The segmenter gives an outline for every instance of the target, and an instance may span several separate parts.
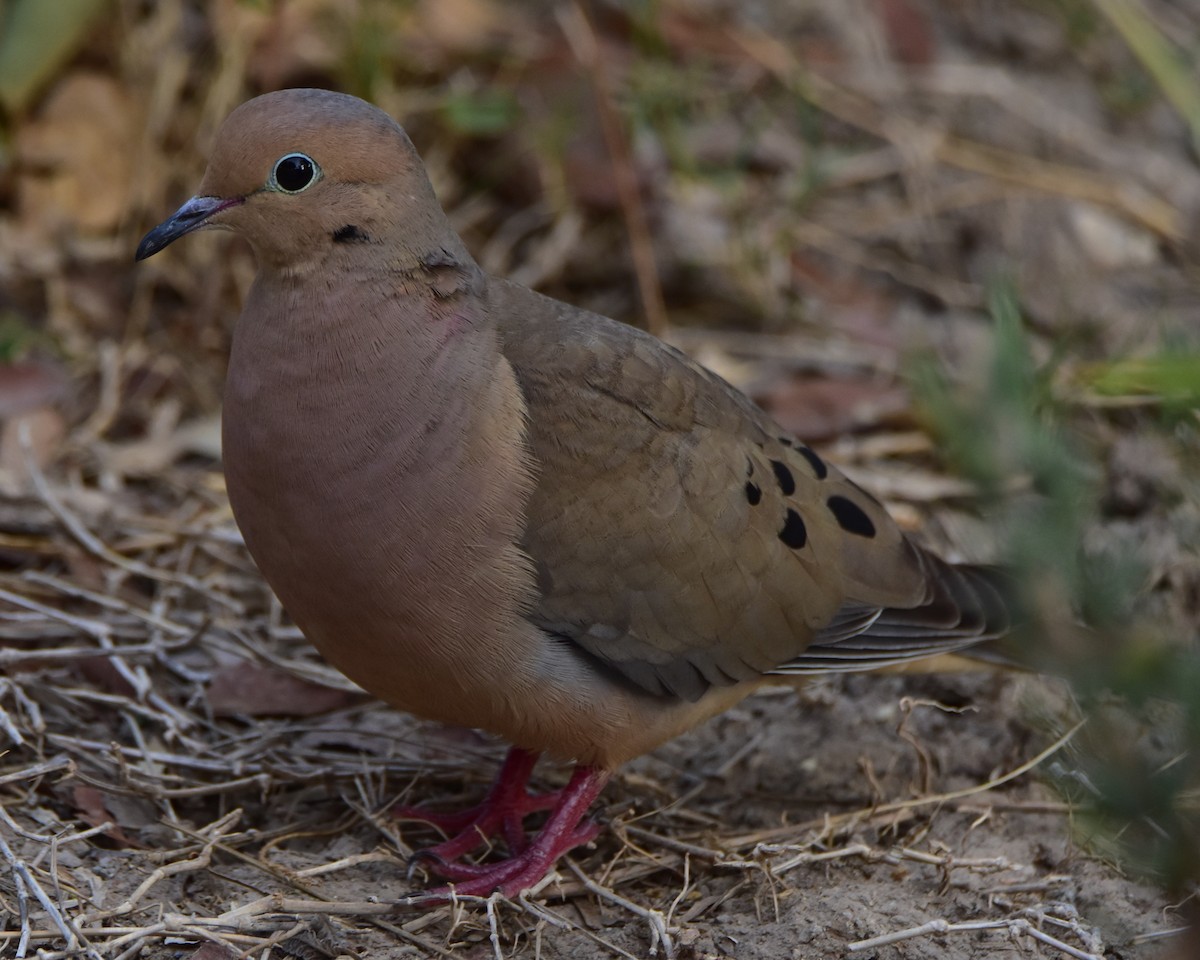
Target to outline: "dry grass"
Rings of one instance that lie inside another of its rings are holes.
[[[921,808],[963,812],[983,822],[1007,807],[993,792],[1058,754],[1075,729],[1014,769],[961,789],[879,802],[781,827],[736,831],[712,817],[700,797],[706,781],[677,797],[674,784],[642,774],[610,801],[611,829],[597,850],[567,861],[538,888],[516,900],[472,898],[428,913],[420,909],[419,875],[404,895],[408,857],[428,833],[390,818],[389,807],[404,798],[450,807],[481,791],[492,762],[472,737],[431,740],[417,723],[358,697],[288,626],[249,563],[210,472],[177,467],[122,505],[85,484],[50,482],[34,468],[36,498],[22,504],[21,549],[39,557],[39,567],[0,579],[4,668],[0,722],[11,744],[0,771],[8,878],[1,888],[14,923],[1,937],[18,955],[134,957],[154,945],[219,944],[212,956],[333,956],[353,942],[408,944],[429,955],[446,955],[459,946],[488,940],[498,958],[560,930],[615,956],[631,956],[588,916],[598,908],[641,929],[650,956],[673,956],[725,902],[751,892],[769,922],[792,891],[796,872],[852,861],[933,871],[943,887],[977,876],[997,918],[929,923],[846,944],[852,953],[914,937],[999,931],[1082,959],[1102,956],[1102,937],[1057,895],[1073,878],[1003,856],[961,856],[941,842],[878,843]],[[312,716],[252,717],[262,709],[302,714],[320,689],[340,690],[341,707]],[[1008,810],[1069,812],[1063,803],[1015,800]],[[632,796],[671,798],[630,817]],[[719,779],[745,757],[743,749],[706,776]],[[228,684],[250,673],[250,685]]]

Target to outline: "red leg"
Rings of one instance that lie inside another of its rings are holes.
[[[392,816],[428,822],[451,836],[446,841],[419,852],[418,856],[443,863],[451,863],[498,834],[503,836],[512,853],[522,853],[527,843],[522,821],[530,813],[553,808],[559,801],[562,791],[555,791],[542,795],[530,795],[525,788],[539,755],[513,746],[509,752],[488,794],[480,804],[462,812],[442,813],[427,811],[418,807],[398,807],[393,809]]]
[[[548,820],[531,844],[507,859],[491,864],[476,866],[439,862],[431,865],[434,871],[447,879],[458,882],[452,887],[441,887],[430,891],[425,902],[431,904],[445,902],[454,894],[465,896],[486,896],[497,890],[508,896],[514,896],[538,883],[561,856],[573,848],[588,842],[599,832],[599,826],[591,822],[580,822],[609,779],[609,772],[595,767],[577,766],[568,785],[559,792],[558,800]]]

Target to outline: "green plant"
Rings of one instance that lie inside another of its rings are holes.
[[[1089,843],[1179,892],[1200,880],[1200,640],[1158,614],[1145,602],[1150,564],[1119,541],[1104,542],[1102,446],[1084,430],[1081,407],[1065,400],[1062,356],[1039,366],[1012,287],[1001,283],[992,289],[993,344],[987,375],[971,387],[954,385],[928,361],[914,365],[912,379],[920,411],[953,465],[977,484],[1003,532],[1003,560],[1015,574],[1016,597],[1025,624],[1016,646],[1018,657],[1068,680],[1088,723],[1074,742],[1073,764],[1055,770],[1057,786],[1078,804],[1077,821]],[[1170,412],[1200,407],[1200,359],[1182,354],[1142,360],[1120,360],[1087,367],[1081,381],[1104,396],[1159,396],[1169,416],[1145,426],[1169,436]],[[1031,491],[1014,497],[1014,486]]]

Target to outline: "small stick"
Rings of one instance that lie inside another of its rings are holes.
[[[662,946],[662,955],[668,960],[674,956],[674,945],[669,932],[665,916],[659,910],[643,907],[630,901],[598,883],[583,873],[576,864],[567,859],[566,864],[588,891],[646,920],[650,928],[650,939],[649,952],[652,957],[658,955],[658,947]]]
[[[1027,919],[1013,918],[1004,920],[951,923],[943,919],[936,919],[922,925],[864,940],[856,941],[847,945],[848,952],[856,952],[888,945],[932,933],[951,933],[993,930],[1007,930],[1014,935],[1026,934],[1048,945],[1058,949],[1077,960],[1105,960],[1100,955],[1082,951],[1034,927]]]

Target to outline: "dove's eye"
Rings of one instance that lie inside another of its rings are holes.
[[[313,159],[302,153],[286,154],[276,162],[268,184],[286,193],[300,193],[314,183],[321,177],[320,168]]]

